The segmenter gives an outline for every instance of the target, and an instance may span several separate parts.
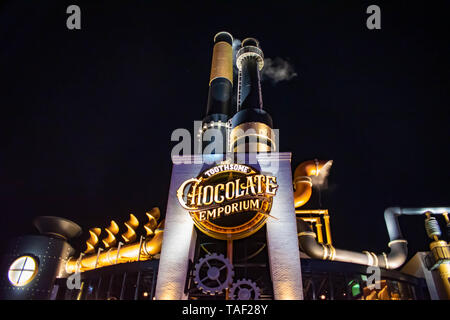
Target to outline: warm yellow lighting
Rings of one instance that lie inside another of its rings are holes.
[[[87,254],[94,252],[99,240],[98,237],[99,237],[101,233],[101,229],[99,228],[93,228],[89,230],[90,238],[86,241],[86,245],[87,247],[84,253]]]
[[[323,238],[322,231],[322,226],[321,219],[323,219],[325,227],[326,237],[326,244],[332,245],[332,242],[330,226],[330,217],[327,209],[320,209],[298,210],[298,209],[294,211],[297,215],[297,219],[301,219],[307,222],[311,222],[315,223],[318,230],[317,231],[318,243],[322,243]],[[310,215],[319,215],[319,217],[310,217]]]
[[[111,220],[110,226],[104,230],[107,232],[108,236],[104,239],[102,241],[106,249],[114,246],[116,243],[116,239],[115,235],[119,232],[119,227],[115,221],[113,220]]]
[[[162,244],[164,232],[164,219],[155,231],[154,236],[145,239],[142,244],[139,242],[125,244],[119,248],[114,247],[97,254],[93,253],[93,254],[83,256],[80,260],[73,257],[68,260],[66,264],[66,273],[74,273],[77,269],[79,263],[79,271],[82,272],[100,267],[112,265],[119,263],[125,263],[134,261],[151,259],[152,257],[160,252]]]
[[[122,233],[122,237],[126,243],[132,242],[137,239],[136,238],[137,236],[135,231],[139,225],[139,222],[137,218],[132,214],[130,214],[130,219],[126,222],[124,223],[127,229],[127,230],[123,235]]]
[[[320,161],[310,160],[302,163],[297,167],[294,173],[294,186],[295,184],[294,200],[295,208],[301,207],[308,202],[311,196],[312,192],[312,181],[311,176],[318,176],[324,174],[326,175],[328,170],[332,164],[332,160],[328,161]]]
[[[34,278],[38,271],[38,265],[35,259],[30,256],[22,256],[14,261],[11,265],[9,269],[8,276],[10,283],[16,286],[23,286],[31,282]]]
[[[150,236],[154,235],[154,232],[157,227],[157,222],[160,217],[160,211],[158,207],[154,207],[150,212],[146,212],[146,214],[149,220],[144,226],[145,229],[147,234],[147,237]]]

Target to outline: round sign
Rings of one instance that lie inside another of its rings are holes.
[[[238,164],[220,164],[203,171],[198,177],[189,179],[182,183],[177,192],[177,196],[180,203],[190,214],[197,228],[211,237],[224,240],[234,240],[244,238],[258,231],[265,223],[269,215],[277,188],[276,177],[262,174],[250,166]]]

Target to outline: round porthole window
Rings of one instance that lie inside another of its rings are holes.
[[[15,260],[11,265],[9,269],[8,276],[10,282],[15,286],[23,286],[31,282],[37,273],[38,269],[38,265],[36,260],[30,256],[22,256]]]

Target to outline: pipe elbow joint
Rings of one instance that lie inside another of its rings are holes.
[[[391,248],[390,252],[387,256],[386,261],[387,259],[387,265],[384,267],[387,269],[396,269],[402,266],[405,262],[407,258],[408,251],[407,246],[407,241],[402,239],[398,239],[400,240],[395,240],[390,242],[388,246]]]
[[[312,231],[311,234],[300,234],[300,246],[303,252],[305,252],[310,258],[317,259],[324,259],[324,250],[323,246],[318,243],[315,238],[315,235]]]
[[[384,213],[384,217],[386,221],[392,219],[401,214],[401,208],[399,207],[389,207],[385,209]]]
[[[295,185],[294,198],[295,208],[301,207],[308,202],[312,194],[312,181],[311,176],[319,176],[323,168],[328,168],[332,165],[333,161],[317,160],[308,160],[298,165],[294,172],[294,187]]]
[[[295,187],[294,196],[294,202],[295,208],[301,207],[302,206],[308,202],[312,194],[312,183],[310,178],[305,176],[301,177],[298,177],[298,178],[294,180]]]
[[[304,252],[310,257],[314,259],[324,259],[324,250],[323,246],[316,241],[316,235],[311,229],[309,225],[304,221],[300,219],[297,223],[300,249]]]

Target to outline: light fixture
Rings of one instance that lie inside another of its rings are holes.
[[[8,276],[10,283],[15,286],[24,286],[33,280],[38,271],[38,266],[37,261],[33,257],[29,256],[23,256],[16,259],[11,265],[9,269]]]

